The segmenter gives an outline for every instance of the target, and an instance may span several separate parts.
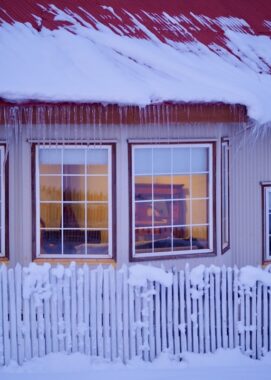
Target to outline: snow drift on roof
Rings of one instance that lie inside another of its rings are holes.
[[[138,9],[114,8],[116,1],[102,3],[98,2],[88,7],[84,1],[78,1],[76,9],[73,2],[65,2],[68,7],[63,6],[63,1],[58,0],[51,6],[42,1],[33,8],[28,22],[26,16],[4,7],[0,13],[0,98],[12,101],[36,100],[54,102],[94,102],[143,105],[167,101],[180,102],[222,102],[232,104],[245,104],[248,108],[249,116],[261,123],[269,123],[271,119],[270,99],[271,95],[271,53],[270,20],[259,20],[250,26],[253,18],[243,19],[238,7],[238,17],[230,15],[210,16],[203,13],[196,14],[194,9],[188,12],[174,10],[174,14],[165,8],[154,11],[148,8]],[[262,30],[265,34],[259,35]]]

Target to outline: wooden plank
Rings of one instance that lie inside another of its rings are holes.
[[[257,333],[256,342],[257,350],[256,355],[257,359],[260,359],[262,356],[262,284],[258,282],[257,285],[257,301],[256,305],[257,311],[257,321],[256,319],[257,327]]]
[[[109,322],[110,324],[109,303],[110,299],[109,298],[109,274],[108,269],[104,270],[103,292],[103,326],[104,346],[104,355],[107,360],[111,360],[111,344],[110,331],[110,327]]]
[[[192,324],[192,333],[193,347],[193,351],[194,353],[198,353],[199,351],[199,341],[198,343],[199,335],[198,315],[198,300],[193,295],[194,292],[197,291],[196,287],[192,286],[191,292],[192,298],[192,312],[191,316]]]
[[[8,273],[8,282],[9,314],[10,331],[11,351],[11,359],[15,361],[17,361],[17,332],[16,313],[15,292],[14,274],[14,270],[9,268]]]
[[[217,348],[221,348],[222,344],[221,343],[221,272],[219,271],[215,271],[215,306],[216,326],[216,338]]]
[[[145,361],[149,361],[149,326],[148,321],[149,313],[147,295],[148,288],[147,290],[147,285],[146,285],[142,287],[142,291],[141,295],[142,299],[142,312],[141,310],[142,315],[143,327],[143,358]]]
[[[268,302],[269,316],[269,320],[268,318],[269,323],[268,332],[269,332],[268,336],[269,334],[269,351],[271,351],[271,287],[268,287]]]
[[[125,265],[124,264],[121,270],[123,275],[123,347],[124,353],[123,357],[124,363],[127,363],[129,359],[129,326],[128,313],[129,313],[128,309],[129,305],[128,296],[128,277],[127,266]]]
[[[57,323],[57,291],[56,282],[56,278],[51,269],[50,274],[50,279],[52,292],[51,301],[51,322],[52,342],[52,350],[54,353],[58,352],[58,340],[57,336],[58,332]]]
[[[155,356],[155,346],[154,327],[154,295],[155,293],[154,288],[154,284],[152,281],[148,281],[148,303],[149,309],[148,313],[149,325],[148,330],[149,328],[149,357],[151,362],[154,360]]]
[[[162,347],[161,346],[161,317],[160,298],[160,293],[161,289],[160,288],[160,284],[157,282],[155,282],[155,310],[154,308],[155,316],[155,350],[156,356],[159,356],[161,352]]]
[[[9,309],[8,304],[9,300],[8,295],[8,284],[7,269],[6,265],[2,265],[2,288],[3,316],[3,320],[4,342],[4,364],[7,365],[10,363],[11,355],[11,344],[9,334],[10,330],[9,319]]]
[[[263,325],[262,329],[263,341],[263,354],[265,355],[268,351],[268,290],[266,285],[263,285]]]
[[[103,282],[103,270],[102,266],[99,266],[97,270],[97,322],[97,340],[98,352],[98,356],[103,357],[104,357],[104,351],[103,332],[103,326],[102,322],[103,316],[103,302],[102,298]]]
[[[128,290],[129,292],[129,333],[130,353],[130,358],[133,359],[136,355],[136,345],[135,332],[136,334],[135,327],[135,301],[134,290],[134,286],[133,286],[129,284]]]
[[[115,271],[112,266],[110,266],[109,271],[110,292],[110,317],[111,337],[111,356],[113,361],[115,361],[117,357],[117,344],[116,323],[116,280]]]
[[[77,325],[77,280],[76,265],[74,262],[69,268],[71,272],[71,332],[72,348],[72,352],[77,352],[78,350],[78,346]]]
[[[239,303],[239,285],[238,281],[239,271],[237,267],[235,266],[233,270],[233,323],[234,333],[233,331],[234,337],[234,347],[239,347],[240,343],[240,337],[238,329],[239,321],[239,310],[240,306]]]
[[[180,346],[179,317],[179,299],[178,284],[179,280],[178,276],[178,272],[174,268],[173,275],[173,324],[174,344],[174,354],[178,356],[179,358],[180,352]]]
[[[32,356],[31,345],[30,323],[30,299],[28,295],[26,295],[24,291],[25,281],[26,274],[22,271],[23,289],[23,316],[24,336],[24,359],[26,360],[30,360]]]
[[[232,268],[228,268],[227,271],[227,292],[228,298],[227,296],[228,304],[228,323],[229,341],[229,348],[234,348],[234,336],[233,317],[233,277]]]
[[[240,286],[239,289],[240,307],[240,320],[238,326],[239,326],[240,344],[241,350],[244,354],[245,350],[245,335],[244,331],[245,325],[245,303],[244,286]]]
[[[217,348],[216,335],[216,324],[215,305],[215,274],[212,272],[211,271],[209,280],[210,282],[210,328],[211,348],[211,352],[215,352],[216,348]]]
[[[91,270],[90,273],[90,309],[91,317],[90,315],[91,328],[90,326],[91,334],[91,355],[93,356],[97,356],[98,352],[97,347],[97,291],[96,293],[97,287],[97,271],[95,270]]]
[[[204,272],[204,323],[204,352],[209,354],[210,350],[210,301],[209,297],[210,279],[209,270],[206,268]]]
[[[77,325],[78,343],[79,351],[80,353],[84,353],[84,343],[85,331],[85,327],[83,319],[84,318],[83,307],[84,307],[83,300],[83,289],[84,273],[82,268],[78,268],[77,273],[77,301],[78,299],[77,306]]]
[[[168,347],[167,342],[167,334],[166,315],[166,289],[164,285],[161,285],[161,320],[162,338],[162,349],[163,353]]]
[[[172,295],[172,286],[170,286],[166,288],[167,306],[167,330],[168,346],[169,352],[173,354],[173,314]]]
[[[39,300],[38,304],[36,305],[37,319],[37,325],[38,345],[38,353],[39,357],[43,357],[45,354],[45,328],[44,315],[43,308],[44,304],[43,300]]]
[[[227,317],[228,319],[227,312],[227,274],[225,266],[222,267],[221,276],[221,296],[222,324],[222,346],[224,349],[228,348],[228,344],[227,325]]]
[[[65,335],[65,349],[66,353],[70,354],[72,351],[72,341],[71,320],[71,272],[69,268],[65,270],[64,274],[63,287],[63,291],[64,311],[64,315]]]
[[[179,273],[179,292],[180,298],[179,313],[179,317],[180,323],[178,327],[180,331],[181,341],[181,350],[179,350],[183,353],[187,351],[187,334],[186,336],[187,326],[185,316],[185,285],[184,281],[185,281],[184,271],[182,269]]]
[[[90,286],[89,273],[89,269],[88,265],[85,264],[83,267],[84,275],[83,302],[84,300],[84,317],[85,335],[84,339],[85,339],[84,343],[85,349],[85,354],[90,355],[90,293]]]
[[[192,316],[191,307],[191,301],[190,282],[190,274],[189,267],[190,266],[186,265],[185,270],[185,297],[186,311],[187,331],[187,348],[188,352],[192,352],[192,323],[191,314]]]
[[[2,303],[3,299],[2,286],[2,269],[3,265],[0,265],[0,301],[1,299],[0,306],[0,366],[3,366],[5,362],[4,357],[4,339],[3,322],[3,308]]]
[[[36,310],[37,312],[36,304],[35,295],[33,292],[30,297],[30,330],[31,344],[32,358],[38,357],[38,340],[37,321],[37,315]]]
[[[203,300],[204,288],[203,288],[200,286],[198,286],[199,297],[198,300],[198,319],[199,327],[198,325],[199,335],[199,352],[202,353],[204,352],[204,320],[203,315],[204,311],[203,306]]]
[[[22,330],[23,332],[22,315],[22,268],[20,264],[17,264],[15,268],[15,284],[16,306],[16,314],[17,334],[18,364],[22,366],[24,359],[24,346],[23,335]],[[0,324],[1,322],[1,317],[0,319]]]
[[[136,338],[136,353],[138,357],[143,358],[142,353],[142,328],[141,309],[141,291],[139,286],[135,286],[135,318]]]
[[[256,359],[257,355],[256,334],[256,328],[257,320],[256,322],[257,312],[256,308],[257,296],[257,287],[255,284],[252,289],[252,297],[251,314],[252,332],[252,358]]]
[[[118,356],[122,361],[123,359],[123,354],[124,356],[123,347],[123,318],[122,311],[123,291],[123,276],[122,272],[118,271],[117,270],[116,276],[117,276],[116,280],[117,287],[117,291],[116,296],[117,294],[117,300],[116,304],[117,308],[117,350]]]
[[[250,319],[250,289],[247,285],[245,288],[245,330],[245,350],[246,354],[250,354],[250,326],[251,322]]]

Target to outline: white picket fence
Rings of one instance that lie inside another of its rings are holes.
[[[242,286],[239,281],[239,270],[224,267],[220,270],[209,268],[204,269],[203,284],[194,285],[191,281],[191,273],[188,268],[184,271],[173,271],[173,285],[166,287],[157,282],[148,281],[146,286],[133,286],[128,283],[129,269],[125,266],[120,270],[116,270],[111,267],[92,269],[88,266],[50,269],[45,269],[35,272],[17,265],[15,269],[9,269],[4,264],[0,268],[0,365],[8,365],[12,359],[20,364],[34,357],[41,357],[52,352],[79,352],[112,360],[120,357],[125,363],[136,356],[151,361],[164,350],[178,356],[184,351],[204,353],[213,352],[220,347],[229,348],[240,347],[243,352],[254,358],[259,358],[271,349],[271,289],[259,282],[254,287]]]

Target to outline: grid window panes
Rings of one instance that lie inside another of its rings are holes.
[[[5,183],[4,162],[4,154],[5,156],[4,146],[0,146],[0,185],[1,183],[0,190],[0,211],[1,209],[0,216],[0,232],[1,230],[0,237],[0,249],[1,249],[0,253],[0,257],[4,257],[5,255],[5,227],[4,223],[5,219],[5,194],[4,189]]]
[[[133,214],[132,224],[133,228],[133,253],[135,257],[167,255],[180,253],[211,252],[212,246],[212,144],[160,144],[155,146],[145,145],[132,145],[132,168],[133,176],[132,180]]]
[[[224,251],[228,248],[230,243],[229,240],[229,227],[230,229],[229,220],[229,145],[228,141],[223,141],[221,147],[221,192],[222,190],[221,197],[221,203],[222,233],[222,238],[221,236],[222,244],[222,250]]]
[[[111,160],[111,146],[75,146],[37,146],[37,153],[37,217],[38,255],[80,257],[112,257],[112,219],[111,210],[112,198],[111,185],[112,181]]]

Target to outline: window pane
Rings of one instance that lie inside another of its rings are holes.
[[[106,204],[88,204],[87,209],[87,226],[90,228],[107,228],[108,226],[108,205]]]
[[[40,233],[40,253],[43,254],[51,254],[55,255],[57,254],[61,254],[61,230],[41,230]]]
[[[61,177],[59,176],[40,176],[40,200],[43,201],[61,201]]]
[[[193,200],[192,203],[192,224],[203,224],[208,223],[208,200]]]
[[[268,194],[268,199],[269,209],[271,212],[271,192],[266,193]]]
[[[152,234],[152,229],[150,228],[145,228],[143,229],[136,229],[135,232],[135,249],[136,253],[147,253],[152,252],[153,239]]]
[[[208,226],[196,226],[192,227],[192,243],[193,249],[205,249],[209,248],[208,237]]]
[[[155,201],[153,207],[154,205],[154,224],[162,226],[163,225],[170,225],[172,224],[171,211],[171,201]]]
[[[87,254],[105,255],[109,253],[109,246],[108,241],[109,243],[108,236],[108,231],[106,230],[90,230],[92,231],[87,231]]]
[[[85,172],[85,150],[83,149],[73,149],[65,148],[63,152],[63,173],[66,174],[84,174]]]
[[[173,198],[178,199],[184,199],[189,198],[191,193],[190,186],[190,177],[189,175],[185,175],[181,176],[174,175],[172,179],[173,183]]]
[[[60,228],[61,226],[62,221],[61,212],[61,204],[49,203],[42,203],[40,207],[40,227],[43,228]]]
[[[90,176],[92,177],[87,177],[87,200],[90,201],[107,201],[108,199],[108,180],[107,176]]]
[[[154,247],[154,252],[166,252],[171,251],[172,247],[172,229],[170,228],[154,228],[154,243],[153,241]]]
[[[106,149],[98,148],[96,149],[91,149],[87,150],[87,173],[90,174],[106,174],[108,171],[108,150]]]
[[[190,232],[190,227],[174,227],[173,230],[173,249],[174,251],[185,250],[190,250],[191,248],[191,244],[190,237],[191,239]]]
[[[53,148],[51,149],[40,149],[39,151],[39,155],[40,173],[43,174],[61,174],[61,149]]]
[[[64,250],[63,253],[67,255],[72,254],[76,254],[81,255],[85,254],[85,231],[83,230],[64,230],[63,233]]]
[[[136,202],[135,205],[135,226],[138,227],[151,226],[152,224],[152,218],[153,212],[152,203],[150,202]]]
[[[191,148],[191,172],[203,172],[208,171],[208,148]]]
[[[171,199],[171,176],[156,176],[152,178],[154,183],[153,187],[154,195],[154,199]]]
[[[138,148],[134,150],[134,170],[135,174],[152,174],[152,149]]]
[[[152,199],[152,177],[150,176],[135,176],[135,200],[147,200]]]
[[[186,225],[191,223],[190,212],[190,201],[174,201],[173,204],[173,225]]]
[[[170,174],[171,172],[171,149],[169,148],[154,148],[153,151],[153,173],[156,174]]]
[[[208,175],[206,174],[195,174],[191,176],[192,182],[192,197],[195,198],[199,198],[208,197]]]
[[[173,153],[172,157],[173,165],[173,172],[174,174],[183,173],[189,173],[190,171],[190,148],[181,147],[179,148],[173,148]]]
[[[269,213],[269,234],[271,234],[271,213]]]
[[[85,177],[83,176],[63,176],[63,186],[64,190],[63,195],[63,200],[66,201],[84,201],[85,199]]]
[[[64,204],[63,207],[63,227],[66,228],[84,228],[85,226],[85,205],[83,204],[74,204],[70,203],[68,204]]]

